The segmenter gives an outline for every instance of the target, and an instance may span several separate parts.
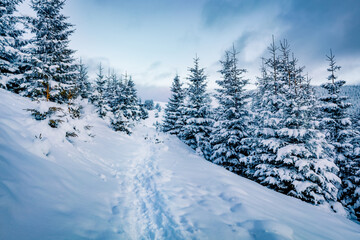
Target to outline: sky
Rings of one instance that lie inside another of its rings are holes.
[[[189,69],[193,64],[193,58],[197,56],[208,77],[208,86],[210,90],[216,88],[215,80],[220,78],[218,71],[221,67],[219,63],[225,52],[234,45],[239,53],[239,67],[247,69],[246,78],[250,79],[252,89],[259,73],[261,57],[267,57],[267,48],[271,41],[273,34],[276,42],[287,39],[296,57],[312,79],[312,84],[317,85],[325,82],[328,75],[326,71],[327,67],[326,56],[331,48],[336,57],[337,62],[342,68],[339,74],[339,78],[346,80],[348,84],[360,84],[360,10],[360,1],[354,0],[188,0],[67,0],[63,12],[75,26],[75,31],[71,38],[70,47],[76,51],[75,57],[80,58],[88,65],[90,75],[94,76],[100,61],[106,69],[111,69],[120,74],[131,74],[134,80],[141,98],[166,101],[170,95],[170,86],[175,75],[179,74],[181,79],[185,84]],[[28,5],[30,0],[25,0],[25,5],[20,8],[20,12],[31,14]]]

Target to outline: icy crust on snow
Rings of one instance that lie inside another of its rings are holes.
[[[25,109],[31,108],[46,111],[51,103],[36,103],[1,90],[0,91],[0,239],[252,239],[360,239],[360,226],[344,217],[270,190],[253,182],[235,175],[218,166],[204,160],[173,136],[156,132],[153,123],[159,120],[154,112],[150,112],[150,118],[136,127],[132,136],[117,133],[108,128],[108,124],[97,117],[93,108],[85,103],[82,118],[75,120],[66,116],[58,129],[54,129],[48,126],[47,120],[35,121]],[[76,127],[78,136],[70,139],[65,137],[65,132]]]

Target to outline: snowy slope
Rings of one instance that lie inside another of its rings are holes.
[[[36,122],[25,109],[32,108],[45,109],[54,104],[32,102],[0,89],[0,239],[360,239],[360,225],[322,209],[272,191],[248,180],[235,175],[198,157],[186,146],[173,136],[157,133],[153,126],[154,112],[149,120],[137,126],[132,137],[114,132],[108,128],[106,123],[96,117],[91,106],[86,106],[84,117],[78,121],[64,116],[65,121],[58,130],[48,127],[47,120]],[[65,138],[65,133],[75,127],[78,137],[69,139]]]

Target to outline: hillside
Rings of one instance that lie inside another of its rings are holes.
[[[234,174],[199,157],[188,147],[172,136],[157,132],[153,126],[154,112],[150,112],[150,119],[138,124],[131,136],[112,131],[106,122],[97,117],[92,106],[82,102],[84,106],[81,119],[73,119],[66,113],[66,107],[52,103],[37,103],[0,89],[0,239],[260,239],[360,239],[360,225],[330,211],[275,192]],[[58,114],[62,121],[59,128],[51,128],[48,124],[48,120],[36,121],[26,109],[34,109],[45,111],[50,107],[64,108]],[[67,132],[74,132],[78,137],[65,137]]]

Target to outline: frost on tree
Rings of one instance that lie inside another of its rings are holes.
[[[126,97],[124,91],[124,87],[125,87],[121,78],[119,79],[116,74],[112,73],[108,79],[107,95],[108,103],[110,107],[112,114],[110,118],[112,128],[116,131],[121,131],[131,135],[131,120],[126,118],[124,115],[124,112],[127,107],[125,104]]]
[[[125,74],[124,81],[123,96],[124,94],[124,107],[123,111],[125,118],[126,118],[131,121],[137,121],[141,119],[142,115],[141,110],[140,108],[134,81],[133,82],[132,77]]]
[[[91,98],[92,103],[96,106],[97,110],[96,111],[99,115],[99,117],[103,118],[106,116],[107,106],[107,102],[105,98],[106,92],[106,79],[103,73],[103,68],[101,64],[100,63],[98,70],[97,77],[95,81],[95,86],[94,90],[95,90],[92,95]]]
[[[194,60],[194,67],[188,69],[190,73],[188,77],[189,84],[187,89],[185,102],[181,109],[183,115],[182,120],[184,124],[179,135],[183,142],[185,143],[195,150],[199,154],[208,159],[210,158],[210,148],[209,139],[212,129],[213,121],[210,117],[210,99],[206,91],[207,82],[206,81],[207,77],[204,73],[204,69],[199,67],[199,59],[197,56]]]
[[[26,41],[22,37],[24,31],[19,29],[17,25],[20,23],[20,18],[14,14],[17,12],[16,6],[23,1],[21,0],[2,0],[0,3],[0,87],[5,88],[16,93],[19,93],[25,89],[24,82],[24,74],[28,69],[28,56],[25,52],[24,47],[26,45]]]
[[[220,88],[216,89],[217,91],[216,97],[220,106],[215,111],[217,122],[215,123],[213,132],[211,137],[212,151],[211,161],[241,175],[246,175],[248,172],[247,168],[249,167],[248,162],[249,149],[248,142],[250,120],[250,115],[247,108],[248,98],[244,88],[247,84],[248,80],[243,78],[243,74],[247,70],[238,68],[237,51],[233,47],[232,51],[227,51],[225,54],[225,59],[221,61],[222,69],[219,71],[222,76],[221,80],[216,81]]]
[[[125,75],[123,79],[118,77],[115,73],[110,73],[105,77],[103,68],[100,63],[95,83],[94,90],[89,100],[95,105],[97,114],[102,118],[110,120],[111,127],[116,131],[121,131],[130,134],[131,132],[131,128],[136,122],[145,117],[146,111],[141,108],[133,80],[132,78]]]
[[[339,195],[342,203],[348,210],[351,218],[355,219],[360,220],[360,127],[358,127],[355,133],[355,137],[350,141],[353,146],[353,151],[349,163],[349,170],[348,174],[342,181],[342,188]]]
[[[79,63],[77,66],[77,71],[76,90],[76,95],[81,97],[84,98],[89,98],[89,97],[91,93],[91,85],[89,81],[88,73],[87,68],[83,62],[82,63],[82,59],[80,59]]]
[[[181,106],[183,105],[184,99],[184,92],[178,75],[176,75],[173,81],[171,89],[172,95],[167,104],[165,110],[164,122],[163,123],[162,128],[164,132],[168,132],[171,134],[179,135],[181,129],[183,125],[181,119],[182,115],[181,112]]]
[[[281,55],[278,54],[279,48],[273,43],[269,46],[270,58],[264,59],[263,76],[258,79],[258,85],[257,96],[254,101],[256,108],[257,123],[259,127],[254,138],[254,152],[252,158],[255,169],[253,178],[262,184],[281,192],[315,204],[333,203],[337,201],[338,188],[340,181],[336,174],[338,170],[333,161],[331,145],[326,142],[325,135],[318,129],[314,111],[316,102],[313,91],[308,83],[302,75],[303,68],[298,68],[294,57],[290,58],[289,47],[286,41],[280,44]]]
[[[37,98],[45,97],[47,99],[58,102],[67,102],[73,98],[76,78],[77,76],[76,65],[72,56],[74,51],[69,48],[69,38],[73,31],[73,25],[65,21],[69,18],[60,13],[65,4],[65,0],[31,0],[31,6],[36,13],[36,18],[29,18],[29,24],[34,37],[31,42],[32,48],[31,47],[33,73],[29,84],[30,88],[28,94],[30,97]]]
[[[325,132],[328,140],[335,148],[335,162],[340,170],[339,175],[343,183],[339,193],[340,200],[353,216],[357,215],[359,218],[359,192],[357,187],[359,183],[358,162],[359,161],[358,154],[353,145],[357,145],[357,135],[352,126],[352,122],[346,110],[352,105],[346,101],[348,97],[344,96],[341,96],[340,91],[342,87],[346,82],[343,80],[338,80],[336,74],[340,70],[340,66],[336,65],[335,57],[330,49],[330,55],[326,57],[329,62],[329,68],[327,69],[330,74],[328,77],[328,82],[321,86],[327,91],[327,95],[321,98],[321,113],[320,115],[322,119],[321,125]]]

